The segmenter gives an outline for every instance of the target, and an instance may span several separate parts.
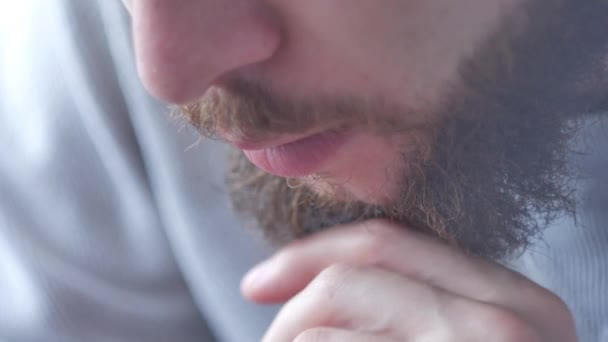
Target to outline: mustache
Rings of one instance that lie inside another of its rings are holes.
[[[346,95],[319,95],[306,99],[284,96],[267,85],[238,79],[210,88],[199,101],[177,108],[184,119],[198,130],[200,134],[206,137],[220,140],[225,136],[244,141],[258,141],[286,134],[315,133],[329,129],[338,130],[349,128],[363,128],[367,132],[386,135],[429,126],[428,118],[424,123],[416,122],[415,118],[425,117],[418,111],[395,105],[378,98],[368,98]]]

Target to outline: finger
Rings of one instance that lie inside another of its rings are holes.
[[[562,335],[556,334],[547,338],[541,338],[535,325],[523,319],[507,309],[464,298],[378,267],[358,267],[346,265],[335,265],[320,273],[308,286],[285,305],[272,324],[267,333],[264,341],[291,341],[308,331],[321,327],[333,328],[363,336],[369,336],[389,338],[398,341],[417,340],[432,341],[485,341],[496,340],[499,336],[501,341],[524,341],[557,340],[553,337]]]
[[[394,340],[379,336],[352,331],[328,327],[321,327],[317,328],[313,328],[305,331],[297,336],[294,340],[294,342],[370,342],[390,342]],[[264,340],[264,342],[270,342],[274,340]]]
[[[525,281],[523,276],[476,257],[468,255],[438,240],[382,220],[375,220],[360,224],[334,228],[292,244],[248,274],[243,280],[242,291],[246,298],[258,302],[283,302],[302,290],[321,270],[335,263],[359,265],[377,265],[465,297],[487,302],[496,302],[504,298],[524,298],[537,295],[542,289],[531,284],[523,289],[532,293],[513,293],[512,284]]]
[[[436,315],[428,315],[437,312],[436,308],[444,306],[441,302],[447,297],[438,290],[411,280],[399,274],[374,267],[356,267],[345,265],[334,265],[320,273],[304,290],[290,300],[281,310],[267,332],[265,341],[291,341],[299,334],[319,326],[330,327],[374,335],[390,332],[401,340],[407,336],[406,332],[418,331],[432,322],[437,323]]]

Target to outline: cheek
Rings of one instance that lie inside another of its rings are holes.
[[[303,97],[319,94],[342,94],[371,97],[381,97],[389,102],[412,108],[436,104],[441,100],[450,85],[459,85],[458,71],[463,61],[472,56],[482,40],[495,30],[504,14],[512,11],[522,0],[462,0],[457,3],[449,0],[401,1],[382,2],[337,0],[331,1],[318,0],[302,1],[274,0],[273,2],[284,27],[285,40],[281,48],[273,58],[255,71],[264,76],[279,89],[289,89],[290,94]]]
[[[272,58],[262,65],[250,68],[251,72],[264,77],[278,89],[288,89],[293,96],[309,97],[318,94],[344,94],[360,96],[367,95],[376,96],[387,92],[389,86],[405,78],[407,74],[402,66],[408,62],[397,55],[394,47],[400,45],[405,38],[398,34],[400,19],[388,16],[388,13],[408,13],[408,1],[393,1],[386,3],[359,1],[353,3],[345,0],[329,1],[322,0],[298,1],[274,0],[273,4],[283,25],[284,39],[281,48]],[[399,35],[399,40],[393,39]]]

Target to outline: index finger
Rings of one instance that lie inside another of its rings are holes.
[[[363,266],[378,266],[404,275],[459,295],[485,302],[508,302],[515,298],[526,298],[538,289],[535,285],[524,287],[514,285],[527,280],[522,276],[496,264],[462,252],[432,237],[406,229],[384,220],[374,220],[359,224],[337,227],[293,243],[282,250],[264,264],[259,271],[248,275],[243,282],[243,295],[256,302],[283,302],[302,290],[319,272],[333,264],[342,263]],[[522,292],[513,293],[515,289]]]

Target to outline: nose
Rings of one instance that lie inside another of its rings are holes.
[[[185,104],[197,100],[213,82],[225,75],[256,63],[260,63],[272,57],[280,43],[281,37],[277,22],[268,9],[264,7],[260,1],[250,0],[134,0],[131,8],[136,55],[139,75],[143,83],[150,93],[162,100],[178,104]]]

